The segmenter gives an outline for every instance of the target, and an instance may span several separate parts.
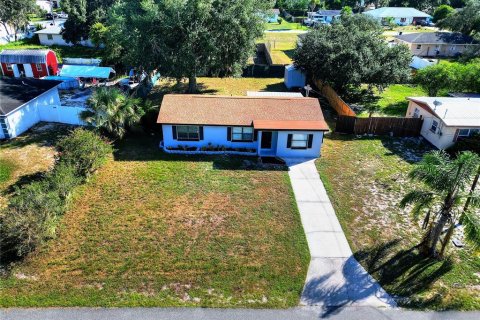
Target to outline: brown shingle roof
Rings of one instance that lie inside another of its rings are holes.
[[[185,124],[208,125],[251,126],[254,121],[262,123],[271,127],[278,124],[278,129],[288,129],[288,125],[293,125],[298,130],[328,130],[318,99],[314,98],[274,97],[242,97],[203,95],[182,95],[173,94],[164,96],[157,122],[163,124]]]

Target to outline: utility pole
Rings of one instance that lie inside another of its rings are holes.
[[[49,0],[50,6],[50,12],[52,16],[53,24],[55,27],[55,19],[53,11],[53,1],[51,0]]]

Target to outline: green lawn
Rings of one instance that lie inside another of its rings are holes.
[[[388,87],[382,92],[380,93],[377,92],[377,96],[380,98],[377,103],[380,109],[375,115],[384,116],[405,116],[408,106],[408,100],[406,100],[407,97],[416,96],[429,96],[420,86],[408,85],[396,84]],[[364,117],[368,116],[368,113],[363,112],[358,115]]]
[[[271,52],[272,60],[273,64],[291,64],[293,56],[293,52],[296,46],[298,39],[298,33],[267,32],[261,39],[258,39],[258,42],[270,43],[271,47]]]
[[[476,310],[480,309],[480,256],[469,245],[464,249],[459,249],[449,246],[449,258],[442,261],[422,258],[413,247],[419,243],[422,231],[420,224],[412,220],[407,210],[401,210],[398,206],[400,200],[413,184],[406,177],[413,164],[428,149],[417,144],[414,140],[395,138],[357,138],[346,135],[328,134],[322,149],[322,158],[317,161],[317,167],[335,208],[338,217],[357,259],[381,284],[390,293],[395,296],[400,306],[414,308]]]
[[[66,57],[77,58],[102,58],[102,51],[97,49],[81,46],[44,46],[39,44],[35,36],[34,38],[30,39],[24,39],[13,42],[7,43],[9,44],[0,45],[0,51],[4,49],[18,49],[16,50],[25,49],[51,49],[55,52],[60,63],[62,62],[62,58]]]
[[[167,155],[158,149],[159,136],[139,135],[116,145],[116,155],[90,181],[75,192],[69,210],[62,219],[57,237],[13,267],[7,276],[0,279],[0,307],[89,306],[185,306],[282,308],[296,306],[304,283],[309,260],[308,249],[286,170],[257,166],[255,158],[227,157],[195,157]]]
[[[283,22],[279,23],[267,23],[266,28],[266,30],[308,30],[309,28],[299,23],[289,22],[282,18],[279,19]]]
[[[0,158],[0,185],[8,181],[11,177],[15,167],[14,163],[12,161],[3,159]]]

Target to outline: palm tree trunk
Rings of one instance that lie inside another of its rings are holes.
[[[439,219],[435,224],[433,228],[429,234],[426,240],[427,240],[425,244],[427,250],[426,251],[427,255],[434,255],[436,252],[436,247],[440,238],[442,232],[449,219],[450,216],[449,211],[444,209],[441,213]]]
[[[445,250],[453,234],[453,232],[455,228],[455,223],[454,225],[453,221],[447,232],[444,238],[439,256],[441,258],[445,257],[444,256]]]
[[[480,178],[480,165],[477,172],[477,173],[473,181],[473,183],[471,189],[469,193],[469,198],[467,198],[462,214],[461,218],[460,219],[460,223],[462,223],[462,221],[464,218],[465,213],[468,209],[471,201],[471,198],[470,198],[472,196],[475,190],[477,184]]]

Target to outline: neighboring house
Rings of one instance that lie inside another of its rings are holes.
[[[60,46],[73,46],[73,43],[68,43],[63,39],[62,34],[62,26],[53,26],[34,32],[38,35],[40,44],[47,46],[57,45]],[[87,39],[88,40],[81,40],[78,45],[90,47],[96,47],[91,41]]]
[[[26,77],[39,78],[50,75],[56,75],[58,70],[58,62],[54,51],[40,49],[38,50],[4,50],[0,52],[0,62],[3,75],[13,77],[19,77],[23,76]]]
[[[383,24],[388,22],[389,19],[393,19],[395,24],[405,26],[405,25],[418,24],[424,21],[430,21],[433,17],[425,13],[414,8],[396,7],[384,7],[364,12],[362,13],[370,16],[374,18]]]
[[[424,119],[421,131],[421,135],[432,144],[439,149],[446,149],[453,145],[460,137],[467,137],[475,133],[480,133],[480,98],[464,98],[442,97],[408,97],[409,104],[406,117],[411,118],[420,118]]]
[[[280,10],[278,9],[272,9],[268,11],[266,19],[268,23],[277,23],[280,15]]]
[[[212,147],[228,152],[242,152],[253,155],[287,157],[307,157],[312,158],[320,156],[324,132],[329,130],[328,126],[324,119],[318,99],[299,97],[241,97],[197,95],[177,95],[172,94],[164,96],[157,122],[162,125],[163,137],[162,146],[166,152],[174,152],[179,149],[188,149],[192,153],[202,153]]]
[[[318,10],[316,13],[317,15],[323,22],[330,23],[341,16],[341,10]]]
[[[460,33],[444,32],[425,32],[423,33],[419,33],[401,34],[394,37],[394,43],[399,44],[404,44],[408,46],[412,54],[416,56],[430,57],[439,56],[450,57],[459,55],[472,46],[479,46],[479,43],[469,36],[464,35]]]
[[[62,107],[57,87],[62,81],[57,81],[33,79],[20,79],[0,77],[0,139],[8,139],[13,138],[21,134],[40,121],[81,125],[82,121],[79,118],[79,114],[85,108],[75,107]]]

